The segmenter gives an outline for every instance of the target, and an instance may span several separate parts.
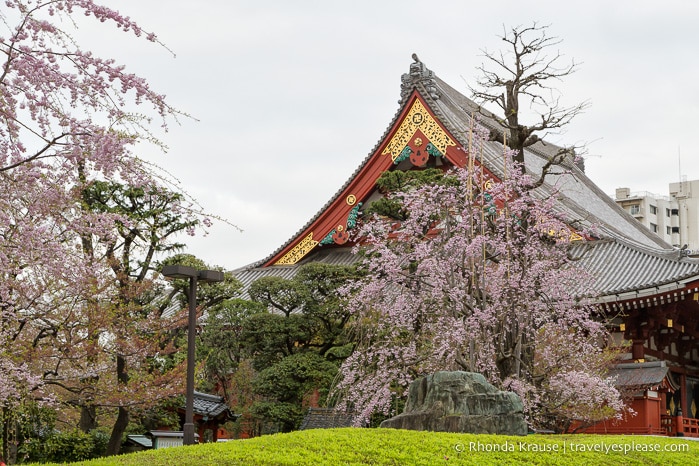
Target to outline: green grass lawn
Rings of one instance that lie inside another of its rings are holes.
[[[561,435],[534,435],[523,437],[424,432],[389,429],[363,429],[345,428],[337,429],[302,431],[220,443],[162,449],[79,463],[83,465],[269,465],[273,466],[296,465],[495,465],[503,464],[552,465],[584,464],[588,465],[686,465],[699,464],[699,442],[677,438],[641,436]]]

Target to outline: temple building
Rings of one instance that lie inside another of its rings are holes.
[[[554,195],[558,198],[557,208],[571,227],[571,239],[575,240],[575,231],[594,226],[595,239],[573,243],[573,248],[585,248],[581,265],[591,273],[596,304],[614,317],[613,338],[629,340],[632,345],[628,360],[613,369],[618,385],[634,395],[630,403],[637,414],[620,421],[602,423],[592,428],[595,432],[681,435],[697,436],[699,378],[699,262],[652,233],[596,186],[584,173],[584,167],[570,156],[545,177],[545,182],[536,191],[542,197]],[[408,73],[402,76],[399,108],[377,143],[346,182],[307,224],[267,257],[234,272],[246,287],[262,276],[293,277],[301,265],[315,261],[333,264],[348,264],[357,260],[351,253],[352,240],[349,234],[361,219],[362,209],[381,195],[376,188],[375,181],[383,171],[463,166],[468,162],[469,133],[474,118],[489,130],[502,133],[503,129],[493,116],[443,81],[415,57]],[[524,150],[526,170],[538,175],[551,158],[560,153],[561,147],[541,141]],[[498,141],[488,141],[477,161],[496,178],[504,178],[503,147]]]

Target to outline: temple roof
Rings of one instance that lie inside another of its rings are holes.
[[[682,256],[681,251],[675,249],[665,250],[640,246],[624,239],[611,238],[576,244],[572,247],[571,256],[580,258],[578,266],[593,277],[591,288],[595,296],[603,296],[602,301],[608,302],[642,298],[684,289],[692,282],[696,282],[699,274],[699,261]]]
[[[653,362],[633,363],[625,363],[619,364],[609,371],[609,376],[615,378],[615,386],[622,388],[647,389],[661,385],[666,377],[668,378],[668,383],[676,389],[672,379],[668,377],[668,373],[669,369],[664,361],[651,361]]]
[[[324,249],[320,248],[306,256],[306,257],[296,264],[291,265],[267,267],[254,266],[248,266],[233,272],[243,285],[243,294],[241,298],[245,299],[249,298],[245,290],[257,279],[266,276],[273,276],[288,279],[293,278],[300,267],[306,263],[316,262],[333,265],[350,265],[358,261],[359,257],[351,252],[350,248],[328,248]]]
[[[541,197],[556,195],[561,213],[571,223],[596,227],[600,236],[629,240],[649,247],[665,249],[671,248],[661,238],[652,233],[620,207],[587,177],[581,168],[570,157],[556,174],[547,175],[545,184],[538,190]],[[491,130],[503,131],[502,127],[490,113],[434,75],[422,62],[411,64],[411,74],[403,75],[402,94],[404,100],[411,85],[422,95],[428,94],[427,103],[445,127],[464,147],[468,147],[469,131],[471,115],[475,116],[480,124]],[[546,162],[562,148],[546,142],[541,141],[525,149],[525,164],[528,171],[538,175]],[[504,176],[503,147],[498,141],[489,141],[484,147],[482,163],[501,180]]]
[[[545,182],[535,193],[542,198],[556,196],[559,213],[575,228],[593,228],[598,239],[575,246],[583,264],[594,276],[593,290],[606,302],[635,298],[680,289],[690,282],[699,280],[699,261],[687,258],[650,231],[619,206],[586,176],[581,166],[570,157],[545,178]],[[398,110],[376,145],[329,201],[321,207],[317,214],[285,243],[266,258],[234,271],[246,287],[256,279],[268,275],[292,278],[301,264],[318,260],[329,263],[348,264],[356,260],[349,252],[348,243],[343,246],[335,244],[325,246],[316,239],[309,241],[309,232],[322,236],[327,235],[328,223],[322,224],[326,230],[315,232],[330,210],[343,207],[345,216],[348,208],[343,200],[359,183],[359,179],[364,177],[364,187],[368,183],[373,185],[378,168],[388,169],[394,166],[390,159],[377,166],[377,160],[387,160],[385,155],[416,105],[424,106],[437,129],[454,144],[444,152],[444,157],[457,166],[468,145],[472,118],[490,130],[504,131],[493,115],[440,79],[420,61],[415,61],[401,79],[401,97]],[[525,166],[530,173],[539,174],[545,163],[562,149],[558,146],[541,141],[525,149]],[[503,146],[498,141],[488,141],[479,157],[482,165],[501,180],[504,176]],[[288,265],[280,265],[278,258],[292,249],[301,249],[300,259]],[[354,202],[365,202],[371,193],[365,189],[366,194]]]
[[[238,416],[232,413],[225,402],[223,397],[195,391],[193,398],[193,410],[194,414],[199,415],[203,417],[207,417],[211,419],[216,418],[223,414],[225,414],[224,418],[233,420],[237,419]]]

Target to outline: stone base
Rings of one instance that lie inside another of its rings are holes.
[[[500,391],[486,381],[480,373],[456,372],[438,372],[432,375],[415,380],[410,386],[404,413],[382,422],[381,427],[414,430],[486,434],[526,435],[528,430],[523,413],[523,405],[516,393]]]

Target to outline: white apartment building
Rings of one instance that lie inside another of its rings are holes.
[[[659,236],[668,243],[675,246],[683,245],[681,236],[678,201],[670,196],[661,196],[646,192],[631,193],[630,188],[616,188],[615,202],[651,231]],[[696,245],[699,246],[699,240]]]
[[[651,231],[673,246],[680,247],[686,245],[693,255],[699,253],[699,180],[689,181],[685,180],[669,184],[669,196],[663,196],[645,192],[632,193],[629,188],[616,188],[615,202],[633,216]]]
[[[699,180],[688,181],[684,180],[683,181],[669,184],[669,194],[677,201],[679,213],[680,244],[687,244],[689,248],[694,254],[699,253]]]

